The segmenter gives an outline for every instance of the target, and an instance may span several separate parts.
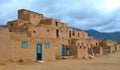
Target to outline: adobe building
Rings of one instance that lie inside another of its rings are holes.
[[[93,39],[87,41],[90,43],[88,44],[89,48],[88,50],[88,54],[94,56],[98,56],[103,54],[103,50],[102,46],[99,45],[99,40]]]
[[[117,44],[112,41],[100,41],[99,45],[100,43],[100,47],[101,45],[103,49],[103,53],[111,53],[116,51],[115,48],[116,48],[115,44]]]
[[[46,24],[42,24],[41,25],[40,20],[46,19],[43,16],[43,15],[30,11],[22,9],[18,11],[18,20],[16,20],[8,22],[8,28],[5,28],[6,32],[4,33],[5,32],[1,30],[0,32],[4,32],[2,33],[0,33],[1,38],[2,38],[6,40],[8,40],[4,43],[2,42],[5,41],[0,39],[1,42],[2,40],[0,47],[4,49],[1,49],[2,50],[0,54],[3,52],[7,53],[6,54],[6,56],[4,53],[4,56],[1,55],[1,58],[0,60],[5,60],[18,61],[22,60],[29,61],[42,61],[40,60],[47,61],[54,61],[55,59],[55,53],[54,44],[52,44],[56,41],[52,39],[56,38],[55,32],[56,32],[55,30],[56,26],[52,25],[50,24],[52,23]],[[6,39],[7,38],[3,36],[8,35],[7,39]],[[3,58],[5,57],[10,57],[6,59]],[[7,49],[5,51],[4,47],[5,48]],[[9,56],[7,55],[9,54]],[[52,26],[49,26],[50,25]],[[8,52],[9,50],[9,53]]]
[[[115,47],[115,51],[120,51],[120,44],[116,44]]]
[[[86,32],[82,31],[73,30],[73,29],[68,27],[67,24],[64,23],[58,20],[51,18],[47,18],[42,14],[23,9],[19,10],[18,11],[18,18],[17,20],[9,21],[7,24],[7,28],[0,28],[0,61],[5,61],[9,60],[14,61],[54,61],[56,56],[73,56],[78,58],[87,57],[90,55],[94,56],[98,55],[102,55],[104,50],[104,43],[106,44],[108,43],[107,42],[101,42],[98,40],[96,40],[89,36],[88,35]],[[111,50],[109,51],[114,51],[115,49],[114,47],[109,49]],[[112,44],[109,43],[108,44],[111,44],[106,46],[114,46],[114,43]],[[100,44],[99,43],[99,42],[103,44],[102,45]],[[117,49],[119,47],[116,47],[116,51]],[[118,46],[120,45],[115,45]]]
[[[79,58],[86,57],[88,56],[88,48],[85,44],[84,46],[85,40],[89,38],[87,33],[82,31],[80,31],[72,30],[72,33],[69,41],[68,39],[69,42],[69,45],[66,45],[65,47],[66,51],[65,51],[67,56],[68,55],[69,55]],[[70,54],[69,53],[70,51]]]
[[[76,43],[78,46],[78,51],[79,49],[78,56],[79,58],[93,56],[99,56],[103,54],[103,49],[99,44],[99,40],[93,39],[93,38],[88,36],[88,38],[83,39],[79,39]]]
[[[9,21],[7,25],[7,28],[4,29],[6,32],[1,34],[1,37],[6,40],[6,38],[2,36],[6,35],[5,33],[8,33],[8,38],[6,42],[8,42],[7,46],[4,44],[0,46],[1,48],[3,47],[10,51],[10,53],[8,53],[8,51],[6,51],[6,55],[7,57],[7,52],[9,55],[9,58],[5,60],[20,61],[20,60],[27,61],[54,61],[55,59],[55,55],[62,55],[61,50],[62,52],[62,48],[64,45],[68,45],[69,33],[69,29],[66,24],[63,23],[58,20],[50,18],[47,18],[45,17],[41,14],[27,10],[23,9],[22,9],[18,11],[18,19],[13,21]],[[1,43],[3,42],[2,39],[0,39]],[[2,60],[2,56],[1,54],[1,58],[0,60]],[[1,30],[1,32],[5,32],[3,31]],[[3,51],[5,52],[4,49]],[[2,54],[2,51],[1,52]]]

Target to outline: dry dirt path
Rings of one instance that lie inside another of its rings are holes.
[[[106,56],[102,56],[94,59],[88,60],[71,59],[69,60],[61,60],[54,62],[37,63],[8,63],[2,64],[1,62],[0,66],[0,70],[120,70],[120,52],[115,52],[117,53],[113,53]]]

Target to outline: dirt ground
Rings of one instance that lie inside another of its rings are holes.
[[[62,60],[58,60],[54,62],[50,62],[38,63],[19,63],[15,62],[13,63],[9,62],[5,63],[0,63],[0,70],[120,70],[120,52],[115,52],[117,53],[113,53],[105,56],[101,56],[94,59],[89,59],[85,60],[81,59],[72,59]]]

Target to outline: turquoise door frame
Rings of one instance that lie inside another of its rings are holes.
[[[36,44],[36,61],[42,61],[42,43],[38,44]]]

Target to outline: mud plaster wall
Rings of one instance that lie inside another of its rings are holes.
[[[10,56],[11,58],[10,54],[11,50],[10,52],[10,39],[8,29],[4,28],[0,28],[0,61],[3,61],[10,60]]]
[[[36,44],[42,43],[42,53],[43,51],[42,55],[43,54],[42,58],[43,56],[43,61],[54,61],[55,59],[55,53],[54,48],[55,50],[54,45],[52,40],[43,39],[39,38],[35,38],[23,37],[18,37],[20,38],[15,38],[11,39],[11,46],[12,50],[11,48],[12,53],[11,51],[12,57],[11,59],[14,61],[19,61],[20,59],[25,60],[29,60],[36,61]],[[28,41],[28,48],[22,48],[21,43],[22,45],[22,41]],[[50,48],[48,49],[45,48],[45,43],[49,43],[48,42],[50,43]]]

